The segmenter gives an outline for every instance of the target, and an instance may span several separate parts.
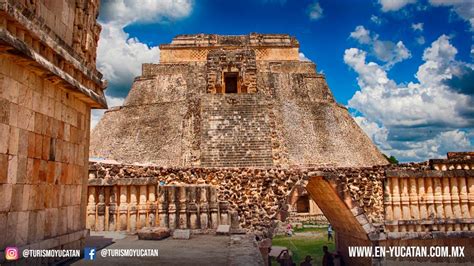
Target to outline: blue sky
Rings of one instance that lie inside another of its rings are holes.
[[[276,33],[287,33],[296,37],[300,43],[300,50],[305,57],[316,63],[318,71],[325,74],[328,83],[337,101],[349,107],[352,115],[383,152],[397,157],[404,161],[418,161],[441,156],[452,150],[473,150],[474,137],[473,82],[473,49],[474,7],[471,0],[460,1],[440,0],[421,1],[413,0],[348,1],[302,0],[297,1],[273,0],[243,0],[237,1],[213,0],[146,0],[140,1],[118,0],[103,1],[99,19],[103,27],[98,53],[98,67],[109,81],[107,93],[110,106],[120,104],[128,93],[133,77],[139,75],[141,63],[159,61],[159,43],[169,43],[176,34],[209,33],[221,34]],[[94,112],[95,121],[100,117],[101,112]]]

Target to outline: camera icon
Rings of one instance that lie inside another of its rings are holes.
[[[18,248],[16,247],[7,247],[5,250],[5,259],[10,261],[17,260],[18,260],[19,256],[18,252]]]

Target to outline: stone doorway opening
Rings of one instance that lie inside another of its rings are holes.
[[[225,93],[238,93],[238,73],[236,72],[227,72],[229,73],[224,73],[225,91]]]

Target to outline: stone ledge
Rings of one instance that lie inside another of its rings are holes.
[[[86,96],[85,99],[88,99],[94,108],[95,107],[107,108],[107,105],[104,94],[100,95],[91,89],[87,88],[78,81],[73,77],[56,66],[48,60],[30,48],[23,42],[14,37],[10,32],[3,28],[0,28],[0,41],[18,50],[21,54],[16,51],[14,53],[10,52],[9,55],[16,57],[26,57],[30,60],[41,69],[51,73],[55,75],[64,83],[65,87],[70,88],[74,91],[82,95]]]

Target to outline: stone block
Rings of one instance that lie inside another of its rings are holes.
[[[0,187],[0,213],[3,212],[8,212],[11,206],[12,196],[13,189],[13,185],[11,184],[1,184]]]
[[[10,104],[8,100],[1,98],[0,99],[0,123],[2,123],[8,125],[9,123],[9,114],[10,116],[9,106]]]
[[[137,231],[138,236],[139,240],[160,240],[169,237],[171,232],[169,228],[163,227],[145,227]]]
[[[0,184],[2,184],[7,183],[8,171],[8,157],[10,157],[6,154],[1,154],[0,152]]]
[[[9,138],[9,126],[5,124],[1,123],[1,120],[0,122],[0,139],[3,141],[0,141],[0,153],[6,154],[8,150]]]
[[[181,239],[186,240],[190,239],[190,237],[191,231],[188,229],[177,229],[173,231],[173,239]]]
[[[7,176],[8,181],[7,182],[11,184],[15,184],[17,180],[18,161],[18,156],[14,155],[10,155],[8,159],[9,160],[8,167],[8,178]]]
[[[219,225],[216,231],[216,234],[219,235],[229,235],[230,233],[230,225]]]
[[[17,127],[11,126],[10,128],[9,141],[8,150],[8,154],[12,155],[16,155],[18,153],[19,137],[19,130]]]
[[[6,213],[0,213],[0,249],[4,249],[2,248],[6,246],[6,241],[7,235],[6,237],[7,231],[7,220],[8,214]]]
[[[9,116],[9,124],[14,127],[17,127],[18,119],[18,105],[11,103],[9,105],[10,109]]]

